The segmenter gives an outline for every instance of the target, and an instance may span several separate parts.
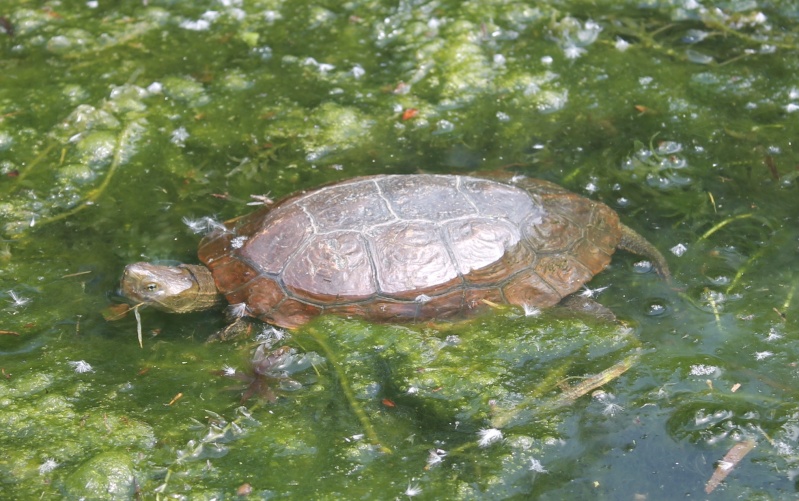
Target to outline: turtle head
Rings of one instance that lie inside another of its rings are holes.
[[[165,266],[141,262],[126,266],[120,285],[120,294],[133,304],[148,305],[160,310],[173,313],[182,313],[207,309],[219,304],[220,298],[210,271],[203,266],[191,265]]]

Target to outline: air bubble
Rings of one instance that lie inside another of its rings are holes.
[[[452,122],[443,119],[438,121],[436,125],[436,129],[435,134],[443,134],[451,132],[454,130],[455,126]]]
[[[660,299],[653,299],[648,302],[646,306],[645,313],[648,316],[662,316],[668,312],[668,308],[664,300]]]
[[[660,165],[660,169],[680,169],[684,168],[688,165],[686,160],[680,156],[674,155],[669,155],[661,160]]]
[[[714,277],[709,277],[709,280],[712,285],[720,286],[724,286],[729,284],[731,279],[727,276],[721,275]]]
[[[5,132],[0,132],[0,151],[4,151],[8,149],[13,145],[14,139],[9,133]]]
[[[93,132],[79,140],[77,147],[81,161],[86,163],[93,168],[100,168],[110,163],[115,150],[117,139],[113,133],[104,131],[100,132]]]
[[[676,153],[682,151],[682,146],[680,143],[673,141],[663,141],[658,144],[656,151],[658,155],[668,155]]]
[[[670,250],[675,256],[679,257],[683,255],[688,249],[686,245],[681,243],[678,243],[678,244],[671,248]]]
[[[685,51],[686,56],[688,60],[694,63],[708,65],[706,64],[711,64],[715,59],[711,56],[706,55],[694,50],[689,49]]]
[[[60,168],[58,172],[58,177],[61,182],[66,185],[72,184],[79,185],[83,185],[91,182],[95,180],[98,174],[86,164],[69,164]]]
[[[686,32],[682,39],[682,42],[688,44],[694,44],[699,42],[705,39],[710,33],[704,31],[693,29],[691,29]]]

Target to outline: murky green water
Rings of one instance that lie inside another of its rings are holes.
[[[797,256],[799,249],[799,160],[795,151],[799,112],[797,5],[792,2],[548,2],[321,2],[262,0],[91,2],[9,0],[0,10],[0,383],[0,498],[223,498],[251,489],[251,498],[356,499],[604,498],[609,499],[703,497],[712,475],[730,449],[752,446],[711,495],[763,500],[797,495],[799,400],[797,396]],[[677,283],[671,287],[623,252],[589,287],[607,287],[597,298],[632,326],[631,331],[553,312],[535,318],[502,311],[463,325],[374,326],[354,320],[322,319],[292,336],[290,375],[270,371],[278,399],[241,401],[255,343],[205,344],[205,339],[225,323],[220,312],[175,317],[144,310],[145,347],[138,349],[133,318],[109,322],[101,317],[126,263],[142,260],[194,262],[198,239],[182,219],[233,217],[249,210],[250,195],[278,195],[361,174],[424,172],[459,173],[500,168],[553,181],[615,207],[625,221],[666,253]],[[603,390],[571,400],[561,384],[616,368]]]

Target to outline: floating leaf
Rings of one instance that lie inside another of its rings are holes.
[[[721,483],[729,474],[732,470],[755,446],[756,442],[750,438],[734,445],[718,464],[713,474],[705,486],[705,492],[709,494],[718,487]]]

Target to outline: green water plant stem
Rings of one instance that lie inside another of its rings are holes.
[[[747,262],[738,269],[733,279],[730,283],[726,290],[727,295],[728,294],[735,289],[743,276],[748,270],[750,265],[758,260],[766,251],[768,247],[761,247],[758,251],[751,255]]]
[[[390,449],[381,443],[376,432],[363,408],[356,399],[353,391],[343,370],[343,366],[336,352],[329,345],[325,336],[317,328],[308,328],[306,331],[314,340],[319,346],[332,367],[338,378],[339,384],[352,411],[356,416],[360,422],[365,434],[371,443],[379,447],[380,450],[385,453],[392,453]]]
[[[637,353],[628,356],[622,361],[595,375],[587,378],[581,382],[566,389],[561,396],[551,403],[553,410],[563,406],[571,404],[582,396],[616,379],[635,365],[641,356]]]
[[[520,405],[515,406],[511,409],[502,410],[497,412],[491,421],[492,427],[499,428],[503,428],[513,421],[520,409],[525,409],[539,401],[545,395],[551,391],[564,377],[573,364],[573,360],[567,360],[548,372],[541,382],[528,394]]]
[[[61,213],[46,217],[36,222],[39,225],[44,225],[68,218],[94,204],[105,191],[108,187],[119,166],[125,162],[130,154],[133,144],[141,134],[142,130],[142,126],[139,122],[134,120],[128,123],[121,132],[118,137],[115,147],[113,160],[102,182],[98,187],[91,190],[81,202],[69,210]]]
[[[731,223],[736,221],[751,218],[763,219],[751,213],[743,213],[723,220],[715,225],[699,237],[698,241],[702,241],[708,238],[715,233],[724,227]]]
[[[787,295],[784,303],[782,307],[782,312],[789,311],[789,309],[790,305],[793,299],[797,287],[797,283],[795,280],[789,291]]]
[[[491,425],[497,428],[502,428],[512,422],[520,410],[527,409],[534,407],[537,414],[546,414],[573,403],[579,398],[604,385],[616,379],[635,365],[640,357],[639,353],[634,353],[625,358],[620,362],[599,373],[585,378],[581,382],[571,386],[564,386],[561,394],[556,397],[543,400],[540,398],[547,393],[555,386],[557,382],[562,380],[571,363],[565,363],[551,371],[532,393],[527,396],[522,403],[512,409],[496,414],[492,420]]]
[[[33,159],[28,165],[25,169],[20,172],[12,189],[11,192],[12,193],[18,190],[22,185],[22,181],[41,163],[57,144],[58,143],[52,142]]]

